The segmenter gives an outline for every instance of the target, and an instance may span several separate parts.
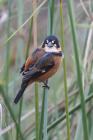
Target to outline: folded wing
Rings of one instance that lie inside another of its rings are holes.
[[[33,66],[37,61],[37,60],[43,56],[45,52],[44,49],[40,48],[37,48],[32,54],[32,56],[29,56],[26,61],[24,65],[23,63],[23,67],[22,65],[20,72],[23,72],[28,70],[30,65],[30,67]]]
[[[53,54],[51,53],[45,53],[33,66],[29,67],[28,71],[24,73],[23,80],[21,81],[26,82],[27,82],[31,79],[33,79],[37,78],[46,73],[51,69],[52,69],[52,67],[56,64],[54,63]]]

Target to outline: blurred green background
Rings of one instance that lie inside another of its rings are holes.
[[[93,0],[0,0],[0,140],[42,140],[93,140],[93,98],[92,100],[93,94],[93,41]],[[50,90],[43,89],[41,83],[30,85],[26,90],[23,98],[19,104],[15,105],[13,101],[20,87],[22,77],[20,74],[20,68],[25,61],[27,56],[31,54],[36,47],[40,47],[43,41],[48,34],[53,34],[57,36],[59,40],[65,55],[59,70],[49,81]]]

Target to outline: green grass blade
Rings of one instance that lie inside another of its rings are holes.
[[[0,93],[2,96],[6,105],[6,106],[8,109],[13,120],[15,124],[16,128],[19,132],[19,133],[21,140],[25,140],[24,139],[19,126],[16,120],[15,116],[11,107],[6,96],[3,88],[1,84],[0,87]]]
[[[10,38],[9,36],[8,38],[4,43],[4,45],[7,44],[8,41],[10,40],[22,29],[32,18],[41,8],[47,1],[48,0],[44,0],[36,9],[31,15],[19,28],[11,35],[10,34]]]
[[[76,62],[76,66],[77,72],[78,83],[80,91],[81,106],[82,114],[83,129],[84,135],[84,140],[89,140],[88,132],[87,119],[85,107],[84,96],[83,92],[82,79],[81,71],[80,66],[79,57],[78,50],[78,46],[76,32],[75,24],[75,20],[74,17],[75,19],[74,12],[72,4],[73,2],[74,1],[70,0],[71,1],[67,0],[68,10],[70,21],[72,35],[73,41],[73,48]]]
[[[9,66],[10,52],[10,40],[9,40],[6,45],[7,46],[6,49],[6,63],[5,67],[6,65],[5,70],[5,79],[4,77],[5,81],[5,92],[5,94],[4,92],[3,88],[1,88],[3,95],[2,95],[6,105],[9,111],[11,116],[15,123],[16,130],[20,135],[21,139],[23,139],[23,137],[19,127],[19,125],[18,125],[16,120],[12,109],[11,108],[10,104],[8,102],[8,97],[7,96],[8,96],[8,89],[9,77]],[[7,27],[7,39],[9,37],[11,33],[10,30],[10,22],[11,24],[10,20],[11,12],[11,7],[12,1],[10,0],[8,1],[8,5],[9,13],[8,12],[9,17]],[[6,92],[7,94],[6,96],[6,93],[5,95]],[[8,136],[7,139],[8,140]]]
[[[39,140],[39,104],[38,100],[39,102],[38,93],[38,83],[35,83],[35,106],[36,116],[35,114],[36,120],[36,139]]]
[[[24,9],[24,1],[22,0],[18,1],[20,0],[17,1],[19,11],[18,9],[18,27],[21,26],[22,22],[23,24]],[[23,47],[24,49],[23,45],[24,47],[23,40],[22,38],[19,38],[18,43],[17,52],[18,58],[17,56],[19,62],[19,59],[21,59],[21,63],[22,63],[23,53]],[[19,108],[18,119],[18,123],[21,130],[21,122],[20,122],[22,110],[23,98],[24,97],[22,97],[19,104]],[[19,140],[20,139],[19,135],[19,131],[17,129],[16,135],[16,139]],[[17,63],[20,65],[20,64],[18,61]],[[18,65],[17,64],[17,66],[18,66]]]
[[[8,86],[9,80],[9,66],[10,52],[10,40],[6,45],[6,52],[5,65],[4,77],[5,83],[5,88],[6,96],[9,96],[8,92],[9,92]],[[10,35],[11,25],[10,26],[11,22],[10,20],[11,14],[11,5],[12,1],[10,0],[8,2],[8,14],[9,18],[7,22],[7,31],[6,35],[7,33],[7,39]],[[8,124],[8,120],[9,122],[8,117],[8,113],[6,109],[5,114],[5,120],[7,126]],[[5,136],[5,140],[8,140],[9,138],[9,134],[6,134]]]
[[[48,132],[55,128],[59,124],[64,120],[66,119],[66,113],[63,114],[62,116],[59,117],[59,118],[54,121],[52,124],[49,125],[49,126],[47,127],[47,130]],[[69,115],[71,115],[78,110],[81,109],[81,103],[79,103],[74,107],[72,109],[70,109],[70,111],[69,111]],[[89,95],[86,98],[85,100],[86,103],[88,103],[89,101],[93,99],[93,92]],[[44,105],[44,98],[43,98],[43,100],[42,100],[43,102],[42,102],[42,105]],[[42,140],[41,138],[42,138],[42,134],[39,140]],[[41,118],[41,122],[43,122],[42,118]],[[43,126],[42,123],[40,123]],[[43,106],[42,109],[43,109]],[[35,136],[34,139],[35,139]],[[40,130],[41,131],[41,129]],[[89,91],[90,92],[90,91]],[[44,96],[43,96],[44,97]],[[43,111],[44,111],[44,110]],[[41,127],[40,127],[41,128]]]
[[[45,97],[44,101],[45,99],[44,106],[44,125],[43,132],[44,132],[43,136],[43,140],[48,140],[47,129],[47,125],[48,111],[48,89],[44,88],[44,96],[45,94],[44,98]]]
[[[47,132],[47,125],[48,111],[47,113],[48,107],[48,92],[47,88],[44,88],[43,93],[43,99],[42,103],[43,107],[42,105],[41,117],[41,121],[42,120],[44,120],[44,124],[43,126],[43,121],[42,121],[42,125],[40,122],[41,128],[39,129],[41,129],[39,133],[39,140],[42,140],[42,131],[43,133],[43,140],[47,140],[48,139]],[[53,31],[53,25],[54,11],[54,0],[48,0],[48,35],[51,35]],[[44,133],[43,131],[44,129]]]
[[[26,55],[25,60],[26,60],[28,56],[29,52],[30,46],[32,39],[32,33],[33,21],[33,16],[30,23],[29,34],[29,36],[27,46],[26,53],[25,57]]]
[[[39,127],[40,125],[39,132],[39,140],[42,140],[43,133],[41,132],[43,132],[43,128],[44,118],[44,106],[45,98],[45,94],[43,94],[42,103],[41,115],[40,119],[40,123]],[[43,91],[43,93],[44,93],[44,92]]]
[[[48,0],[48,34],[52,34],[53,32],[53,28],[54,14],[54,10],[55,4],[55,0]],[[49,23],[50,23],[50,24],[49,25]]]
[[[56,127],[56,125],[60,124],[65,118],[66,120],[66,114],[65,114],[60,117],[58,119],[48,126],[47,130],[49,131],[55,127]],[[81,109],[81,103],[78,104],[73,108],[69,111],[69,115],[70,115],[79,109]],[[90,99],[91,101],[93,97],[93,93],[90,93],[92,94],[88,96],[85,100],[86,103],[90,101]]]
[[[43,140],[41,139],[46,140],[48,139],[47,132],[47,125],[48,111],[48,90],[47,92],[48,89],[44,87],[43,92],[42,106],[41,114],[40,121],[39,135],[39,140]]]
[[[68,101],[68,97],[67,92],[68,94],[67,89],[67,79],[66,70],[67,72],[66,67],[66,61],[64,56],[63,63],[64,77],[64,84],[65,98],[66,112],[66,118],[67,132],[67,139],[70,140],[70,127],[69,114]],[[60,26],[61,32],[61,42],[62,48],[64,51],[64,27],[63,23],[64,25],[63,20],[63,13],[62,0],[60,0],[60,14],[61,28]]]
[[[77,139],[82,140],[83,136],[83,133],[82,129],[83,131],[82,124],[82,119],[81,114],[81,113],[77,115],[79,115],[78,118],[77,125],[78,123],[75,135],[74,140],[79,140]]]
[[[47,130],[48,132],[55,128],[58,125],[63,121],[66,119],[66,113],[63,114],[62,116],[61,116],[52,123],[50,125],[48,125]],[[69,111],[69,115],[71,115],[80,109],[81,109],[81,103],[79,103],[74,107],[72,109],[70,109],[70,111]],[[93,99],[93,92],[91,92],[91,94],[89,96],[86,97],[86,99],[85,99],[85,103],[87,103]],[[44,106],[44,95],[42,100],[42,109],[45,109],[43,107]],[[40,128],[43,127],[42,123],[40,123],[41,125]],[[42,138],[42,134],[41,137],[39,138],[39,140],[43,140],[41,139]],[[43,122],[43,118],[41,118],[41,122]],[[34,140],[35,140],[35,137],[34,137]],[[41,131],[41,129],[39,129]],[[43,111],[44,112],[44,110]],[[93,91],[93,90],[92,90]],[[90,92],[90,91],[89,92]],[[42,116],[42,115],[41,115]]]
[[[36,139],[39,140],[39,104],[38,97],[39,99],[38,94],[38,84],[39,83],[35,82],[35,118],[36,130],[35,128],[36,134]],[[34,48],[38,47],[37,46],[37,15],[36,13],[33,17],[33,40]],[[34,0],[32,3],[33,11],[35,11],[37,7],[37,0]]]
[[[45,87],[43,92],[44,100],[44,116],[43,114],[44,118],[44,122],[43,129],[44,130],[43,135],[43,140],[47,140],[48,139],[47,130],[47,126],[48,112],[48,89],[46,88]],[[54,0],[48,0],[48,35],[51,35],[53,31],[53,26],[54,12]]]

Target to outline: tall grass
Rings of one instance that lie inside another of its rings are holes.
[[[23,136],[20,129],[19,125],[16,120],[13,110],[12,110],[8,100],[6,96],[2,85],[0,85],[0,91],[6,105],[12,118],[14,122],[16,127],[16,131],[18,131],[22,140],[23,140]]]
[[[67,76],[66,71],[67,73],[66,66],[66,61],[64,56],[63,62],[64,76],[64,86],[65,98],[66,112],[66,118],[67,124],[66,122],[67,126],[67,139],[70,140],[70,127],[69,114],[68,101],[68,97],[67,93],[68,95],[67,82]],[[63,51],[65,50],[64,47],[65,46],[64,43],[64,28],[63,15],[63,11],[62,0],[60,0],[60,14],[61,28],[60,26],[61,32],[61,41],[62,39],[61,43]]]
[[[17,59],[18,59],[16,63],[17,63],[17,67],[18,65],[20,68],[20,66],[23,62],[23,52],[24,44],[23,39],[19,37],[17,51]],[[23,24],[24,12],[24,1],[22,0],[18,1],[17,0],[18,5],[18,9],[20,9],[18,12],[18,27],[21,26],[22,22]],[[22,108],[23,104],[22,106],[23,102],[23,98],[22,98],[19,105],[18,121],[18,123],[21,130],[21,122],[20,121],[22,112]],[[16,139],[19,140],[20,140],[19,134],[18,130],[16,134]],[[21,29],[19,33],[22,34],[22,30]],[[21,60],[20,62],[19,64],[19,60]]]
[[[41,119],[40,123],[41,127],[40,126],[39,140],[43,140],[41,139],[46,140],[48,139],[47,129],[48,117],[48,96],[49,92],[47,88],[45,87],[44,86],[43,93],[42,106]],[[48,32],[47,30],[48,34],[47,32],[48,35],[52,35],[53,31],[53,23],[54,9],[54,0],[49,0],[48,3]]]
[[[78,83],[80,92],[81,103],[82,117],[83,127],[84,135],[84,139],[87,140],[89,139],[88,131],[87,120],[86,111],[85,107],[84,94],[83,90],[82,77],[82,73],[81,72],[79,59],[78,46],[77,38],[75,25],[75,21],[74,16],[75,18],[72,5],[73,4],[73,0],[70,1],[68,0],[68,10],[70,19],[71,29],[73,41],[73,48],[76,62],[77,76]]]
[[[44,0],[36,9],[31,15],[19,28],[11,35],[10,35],[4,43],[4,44],[8,44],[6,43],[10,41],[8,40],[11,40],[23,27],[32,19],[33,15],[37,14],[35,13],[39,13],[38,12],[42,6],[46,3],[46,0]]]
[[[39,102],[38,89],[38,84],[36,81],[35,86],[35,113],[36,111],[35,115],[36,127],[36,139],[39,140]],[[37,46],[37,34],[38,36],[37,31],[37,15],[36,13],[33,17],[33,38],[34,48],[38,47]],[[34,12],[37,7],[37,0],[36,0],[34,1],[33,2],[33,10]]]
[[[8,97],[8,90],[9,76],[9,63],[10,49],[10,40],[6,45],[6,53],[5,66],[5,72],[4,76],[5,82],[5,90]],[[10,35],[10,31],[11,27],[10,23],[11,23],[9,18],[7,26],[7,39]],[[8,1],[8,7],[9,11],[8,14],[10,18],[11,16],[11,0]],[[7,109],[5,114],[6,122],[6,126],[8,123],[8,114]],[[7,134],[5,137],[5,139],[9,139],[9,135]]]
[[[73,140],[81,139],[87,140],[92,139],[93,135],[93,117],[92,119],[93,111],[93,105],[92,101],[93,97],[93,64],[92,66],[93,58],[93,50],[92,39],[93,33],[92,26],[93,24],[91,18],[92,8],[93,2],[90,0],[86,2],[80,1],[67,0],[67,3],[61,0],[60,1],[52,0],[36,1],[38,0],[29,1],[30,5],[27,0],[23,2],[22,0],[18,1],[14,4],[14,1],[8,0],[8,9],[9,15],[7,23],[7,27],[5,35],[7,35],[7,38],[3,44],[5,46],[0,51],[4,50],[6,54],[5,63],[2,59],[1,66],[3,62],[4,64],[3,73],[0,67],[0,75],[3,75],[3,81],[0,77],[0,103],[4,109],[2,114],[4,117],[2,122],[6,122],[6,126],[0,130],[0,140],[8,139],[13,140],[33,139],[40,140],[56,139],[60,140],[62,139]],[[41,88],[40,84],[35,83],[35,89],[31,84],[32,87],[31,90],[27,89],[25,97],[27,98],[20,102],[18,106],[12,103],[14,96],[13,91],[16,95],[16,87],[19,88],[18,84],[21,78],[19,78],[18,69],[22,63],[26,60],[31,50],[32,54],[32,46],[36,47],[40,46],[41,43],[45,37],[45,35],[50,35],[55,34],[61,42],[60,43],[64,52],[65,56],[63,61],[62,66],[58,72],[49,82],[50,89]],[[13,47],[17,48],[15,52],[15,60],[13,57],[13,61],[10,61],[11,50]],[[87,16],[89,23],[83,19]],[[0,52],[0,58],[4,57],[2,55]],[[13,10],[12,7],[19,8]],[[69,23],[67,16],[65,15],[69,15]],[[73,42],[73,50],[71,47]],[[15,71],[15,64],[17,69]],[[91,12],[89,14],[88,10]],[[15,30],[16,26],[18,28]],[[32,93],[35,91],[35,94]],[[17,12],[17,16],[15,15]],[[7,108],[6,110],[5,105]]]

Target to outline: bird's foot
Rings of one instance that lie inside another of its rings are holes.
[[[48,81],[44,81],[46,82],[42,82],[44,83],[43,87],[49,89],[50,89],[49,84],[48,86]]]
[[[47,85],[43,85],[44,88],[50,89],[51,88]]]

